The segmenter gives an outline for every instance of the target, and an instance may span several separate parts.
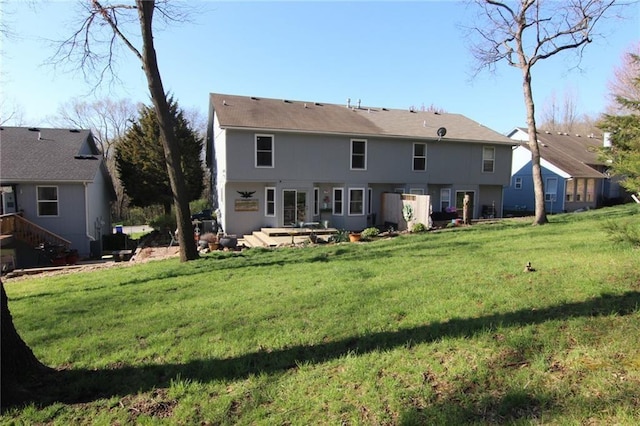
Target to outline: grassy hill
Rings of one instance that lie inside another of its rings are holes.
[[[106,270],[4,282],[16,328],[40,360],[60,371],[33,384],[40,397],[22,407],[5,409],[0,422],[63,424],[462,424],[467,423],[636,424],[640,416],[640,276],[637,248],[613,242],[605,226],[639,220],[640,206],[628,205],[582,213],[551,216],[549,225],[534,227],[522,219],[359,243],[272,250],[253,249],[238,253],[217,253],[184,264],[175,259]],[[531,262],[535,272],[524,272],[525,263]]]

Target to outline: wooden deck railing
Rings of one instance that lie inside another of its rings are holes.
[[[24,218],[19,214],[13,214],[0,215],[0,226],[2,235],[12,235],[17,239],[27,243],[35,248],[41,244],[48,243],[63,246],[68,249],[71,247],[71,242],[51,232]]]

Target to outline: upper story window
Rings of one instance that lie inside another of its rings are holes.
[[[514,188],[518,190],[522,189],[523,181],[522,182],[522,177],[515,177],[514,180]]]
[[[351,139],[351,170],[366,170],[366,155],[367,141],[363,140]]]
[[[37,186],[37,204],[38,216],[59,216],[58,203],[58,187],[54,186]]]
[[[263,167],[270,168],[274,167],[274,139],[273,135],[257,134],[255,138],[255,167]]]
[[[426,144],[422,143],[413,143],[413,171],[426,171],[426,148],[427,150]]]
[[[483,147],[483,166],[482,171],[486,173],[493,173],[495,168],[495,147]]]

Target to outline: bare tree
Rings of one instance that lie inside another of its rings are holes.
[[[567,132],[573,134],[585,134],[593,132],[597,130],[594,125],[595,119],[591,118],[586,115],[580,116],[578,112],[578,96],[574,88],[564,90],[562,101],[559,105],[555,90],[545,102],[541,112],[537,121],[539,129],[554,132]]]
[[[122,44],[132,52],[140,61],[147,80],[152,102],[157,114],[170,184],[174,202],[178,227],[181,262],[199,258],[193,239],[193,233],[188,200],[178,141],[175,134],[173,120],[159,70],[153,36],[153,20],[155,11],[165,23],[172,23],[184,20],[185,16],[181,11],[167,0],[136,0],[133,4],[124,2],[113,4],[96,0],[91,0],[83,3],[84,13],[80,27],[62,44],[54,57],[70,60],[78,59],[82,70],[89,74],[97,75],[99,83],[108,75],[114,76],[112,65],[118,49]],[[139,32],[135,35],[129,35],[130,25],[135,22],[139,24]],[[139,36],[142,45],[139,49],[134,43]],[[183,2],[180,7],[187,7]]]
[[[617,100],[621,98],[630,99],[640,99],[640,85],[636,84],[640,74],[640,62],[634,59],[634,55],[640,56],[640,42],[636,42],[621,58],[621,63],[614,68],[613,75],[608,84],[609,93],[609,102],[606,112],[610,115],[618,115],[637,114],[638,111],[626,107]]]
[[[478,72],[486,67],[492,72],[498,63],[505,61],[509,65],[520,69],[522,76],[522,87],[526,111],[529,140],[528,145],[532,155],[532,171],[534,183],[535,203],[535,212],[534,225],[547,223],[543,182],[540,163],[540,152],[537,140],[537,132],[532,85],[534,64],[568,50],[574,51],[580,57],[584,49],[596,35],[595,30],[597,24],[614,6],[615,0],[574,0],[567,2],[536,0],[503,1],[493,0],[473,0],[479,9],[478,23],[471,29],[477,41],[472,44],[471,51],[478,64]]]
[[[114,142],[123,136],[132,123],[137,117],[137,105],[128,99],[112,100],[107,98],[88,102],[78,98],[74,98],[60,105],[55,116],[47,118],[53,126],[70,126],[75,128],[90,129],[105,158],[112,157],[112,151]]]
[[[11,102],[7,99],[3,97],[0,101],[0,125],[6,125],[11,124],[15,126],[20,126],[24,125],[24,111],[21,105],[15,102]]]
[[[118,176],[113,151],[116,141],[123,137],[126,131],[137,118],[137,105],[129,99],[112,100],[108,98],[95,100],[90,102],[85,101],[78,98],[74,98],[60,105],[55,116],[48,117],[48,122],[54,126],[90,129],[96,142],[100,148],[113,181],[117,199],[112,211],[116,218],[121,218],[128,200]]]

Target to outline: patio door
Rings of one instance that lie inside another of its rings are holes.
[[[306,221],[306,213],[307,207],[306,198],[307,192],[295,190],[283,190],[283,224],[285,225],[297,224]]]

